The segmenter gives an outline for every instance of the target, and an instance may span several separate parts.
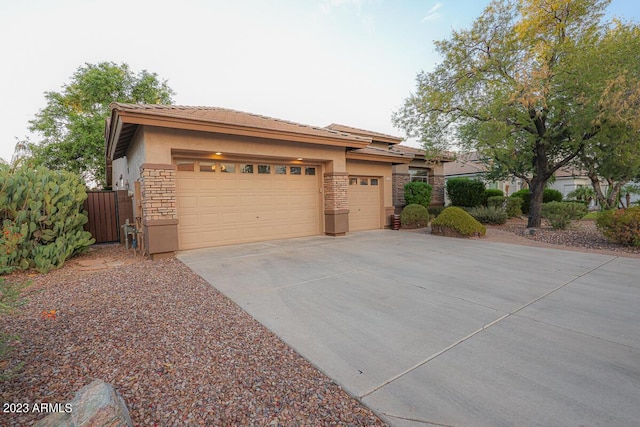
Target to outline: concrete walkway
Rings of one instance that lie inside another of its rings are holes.
[[[382,230],[356,233],[341,238],[313,237],[181,252],[177,257],[391,424],[397,426],[570,426],[634,426],[640,419],[640,260],[634,259]]]

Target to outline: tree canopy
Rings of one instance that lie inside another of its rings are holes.
[[[93,182],[102,187],[106,184],[104,135],[105,121],[110,115],[109,104],[113,102],[160,104],[171,104],[174,93],[165,80],[161,80],[156,73],[151,73],[145,70],[135,74],[125,63],[102,62],[97,64],[86,64],[78,68],[71,78],[69,83],[64,85],[60,92],[51,91],[45,93],[47,104],[30,123],[29,130],[42,137],[36,142],[30,142],[30,148],[34,162],[52,169],[63,169],[81,174],[87,183]]]
[[[417,89],[394,115],[394,123],[410,136],[420,138],[428,152],[447,150],[453,145],[480,152],[482,156],[492,159],[493,176],[516,176],[527,182],[531,191],[530,227],[540,226],[542,197],[545,185],[558,169],[580,161],[583,153],[592,153],[595,144],[624,146],[628,141],[616,137],[622,135],[637,140],[640,108],[640,62],[632,51],[638,47],[637,26],[627,23],[603,21],[603,17],[610,0],[493,0],[469,29],[453,31],[449,39],[436,42],[436,47],[443,59],[432,72],[420,72],[417,77]]]

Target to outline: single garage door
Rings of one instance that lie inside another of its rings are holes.
[[[380,187],[379,185],[380,179],[376,177],[367,177],[349,176],[349,183],[348,197],[349,209],[349,231],[353,231],[375,229],[379,229],[381,224],[380,217],[380,212],[381,208],[380,201]]]
[[[178,160],[176,181],[179,246],[181,250],[283,238],[317,235],[321,233],[320,216],[319,168],[315,166],[281,165],[264,163]]]

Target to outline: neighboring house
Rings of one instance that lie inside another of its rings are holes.
[[[385,228],[390,225],[390,216],[396,209],[394,202],[394,168],[410,168],[416,156],[398,148],[401,138],[335,124],[326,128],[309,126],[253,114],[218,108],[113,103],[106,131],[106,155],[112,172],[109,178],[114,187],[125,188],[133,192],[147,253],[153,256],[172,253],[178,250],[324,234],[336,236],[351,231]]]
[[[486,165],[475,151],[470,153],[459,154],[456,161],[445,164],[445,180],[461,177],[475,179],[482,179],[486,184],[487,188],[496,188],[501,190],[507,195],[513,194],[514,192],[527,187],[526,181],[516,178],[507,180],[495,181],[487,181],[484,176],[488,169]],[[591,187],[591,182],[584,172],[571,168],[565,168],[557,171],[554,175],[555,179],[548,183],[547,187],[555,189],[561,192],[565,198],[571,192],[577,188],[583,186]]]
[[[484,181],[487,188],[500,189],[507,196],[526,187],[526,183],[522,180],[517,178],[505,180],[493,181],[487,181],[484,176],[488,170],[487,166],[480,157],[477,152],[459,153],[455,161],[444,164],[445,186],[447,180],[453,178],[461,178],[480,179]],[[450,202],[445,194],[446,204]]]

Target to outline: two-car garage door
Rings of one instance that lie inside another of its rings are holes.
[[[179,246],[180,250],[275,239],[316,235],[321,233],[319,168],[314,166],[294,165],[283,165],[253,162],[196,161],[179,160],[177,164],[177,198]]]

